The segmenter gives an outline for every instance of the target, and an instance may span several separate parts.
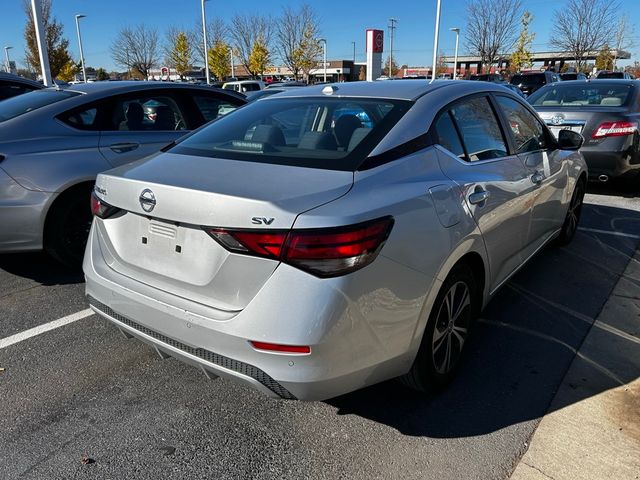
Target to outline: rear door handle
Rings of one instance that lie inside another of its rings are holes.
[[[135,150],[139,147],[139,143],[132,142],[128,143],[124,142],[126,143],[119,143],[111,144],[109,148],[114,152],[117,153],[123,153]]]
[[[489,191],[483,190],[479,191],[477,191],[469,195],[468,199],[471,204],[479,204],[484,202],[488,199],[490,195]]]
[[[532,183],[536,184],[540,184],[544,179],[545,177],[543,173],[541,172],[535,172],[531,177],[531,179]]]

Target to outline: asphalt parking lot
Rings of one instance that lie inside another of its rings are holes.
[[[506,479],[523,453],[540,417],[544,414],[582,341],[640,242],[640,202],[637,197],[593,187],[587,198],[580,230],[572,244],[564,248],[548,247],[518,273],[483,312],[460,376],[446,392],[432,398],[414,394],[392,381],[324,402],[308,403],[273,400],[224,379],[208,380],[198,370],[172,359],[161,360],[151,348],[133,339],[127,340],[113,326],[93,315],[5,347],[1,340],[86,309],[82,274],[66,271],[41,254],[0,255],[0,367],[0,396],[3,408],[0,418],[0,470],[2,479],[24,478],[63,479],[80,478],[307,478]]]

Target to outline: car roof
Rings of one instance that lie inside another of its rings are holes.
[[[431,91],[444,87],[462,84],[463,81],[447,80],[424,81],[416,80],[411,81],[390,79],[382,81],[365,81],[334,83],[316,85],[305,87],[290,88],[278,95],[278,99],[290,97],[307,97],[311,96],[322,97],[330,96],[322,91],[328,88],[334,89],[331,96],[340,97],[359,97],[382,98],[402,100],[416,100]],[[478,90],[492,89],[490,82],[483,82],[483,85],[475,85]],[[274,97],[268,97],[264,100],[270,100]],[[479,82],[464,82],[470,84]]]
[[[0,81],[12,81],[32,86],[38,88],[42,88],[43,85],[33,80],[23,77],[9,73],[4,72],[0,72]]]

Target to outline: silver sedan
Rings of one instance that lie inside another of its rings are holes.
[[[101,171],[146,157],[204,123],[245,103],[240,95],[211,88],[158,82],[97,82],[77,85],[64,89],[52,88],[35,91],[0,102],[0,252],[9,252],[45,249],[63,263],[80,266],[92,216],[87,203],[96,175]]]
[[[84,260],[87,297],[92,308],[127,334],[150,344],[163,356],[174,356],[201,368],[207,375],[231,377],[274,397],[309,400],[325,399],[397,376],[417,390],[437,389],[450,382],[460,365],[474,319],[501,286],[549,241],[566,244],[574,237],[581,211],[588,170],[579,151],[583,137],[569,130],[555,138],[530,106],[503,87],[483,82],[391,82],[350,83],[303,88],[258,100],[184,138],[167,151],[140,162],[99,174],[91,206],[95,216]]]

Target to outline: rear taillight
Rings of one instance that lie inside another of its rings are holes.
[[[594,139],[600,139],[608,137],[624,136],[633,134],[638,131],[638,123],[634,122],[619,121],[615,122],[604,122],[593,132],[592,137]]]
[[[348,226],[319,229],[301,229],[268,231],[264,230],[239,230],[220,228],[206,228],[206,231],[226,249],[235,253],[257,256],[281,261],[323,278],[339,276],[355,271],[371,263],[377,256],[389,235],[393,224],[393,217],[385,217],[371,221]]]
[[[119,208],[112,206],[108,204],[102,200],[92,191],[91,198],[91,210],[93,215],[103,219],[107,218],[112,216],[120,210]]]

